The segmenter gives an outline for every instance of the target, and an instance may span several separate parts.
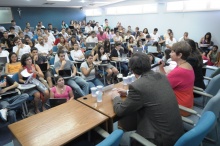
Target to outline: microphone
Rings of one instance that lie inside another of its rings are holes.
[[[162,62],[158,62],[160,63],[153,64],[151,65],[151,69],[158,66],[162,64]],[[169,66],[170,64],[171,63],[167,63],[167,61],[164,66]]]

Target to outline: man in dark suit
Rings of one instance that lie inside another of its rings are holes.
[[[111,55],[110,56],[111,60],[117,61],[121,59],[118,59],[121,57],[124,52],[123,47],[122,49],[121,43],[117,42],[115,44],[115,50],[114,48],[111,52]],[[123,75],[126,76],[127,76],[129,71],[128,68],[127,64],[124,62],[120,62],[120,65],[119,65],[121,68],[123,72]]]
[[[131,70],[135,75],[136,79],[134,82],[129,85],[129,90],[127,91],[123,89],[118,89],[112,93],[113,104],[115,113],[120,117],[124,117],[132,115],[131,121],[127,121],[125,126],[136,127],[137,133],[149,140],[158,146],[173,146],[174,144],[183,133],[183,126],[177,102],[175,95],[165,75],[152,71],[149,57],[145,54],[141,53],[135,53],[132,57],[129,62],[129,66]],[[124,101],[119,96],[128,96]],[[131,125],[131,123],[135,123],[133,120],[136,120],[136,125]]]

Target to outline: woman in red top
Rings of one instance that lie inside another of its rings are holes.
[[[39,77],[44,78],[44,74],[42,72],[40,68],[37,64],[32,64],[32,59],[30,55],[31,54],[25,53],[27,54],[22,55],[21,60],[22,67],[19,71],[19,82],[21,83],[25,83],[25,79],[21,74],[22,71],[26,69],[28,73],[33,73],[32,79],[33,78],[34,78],[38,79]],[[32,96],[34,96],[35,108],[35,113],[39,113],[40,111],[38,107],[40,100],[42,100],[42,111],[46,110],[45,105],[46,102],[49,97],[49,92],[45,85],[43,83],[39,82],[40,86],[42,87],[41,90],[37,87],[29,89],[26,91],[25,92]]]
[[[194,72],[192,67],[186,60],[190,54],[191,50],[191,49],[190,45],[186,42],[185,41],[181,41],[181,42],[176,43],[172,46],[170,55],[171,59],[177,63],[177,67],[172,70],[167,76],[168,79],[173,89],[177,99],[179,105],[186,106],[184,107],[192,108],[193,106],[193,90],[195,75],[194,77]],[[165,72],[163,68],[164,64],[163,62],[161,66],[160,64],[160,70],[162,73],[166,73]],[[185,116],[189,115],[188,114],[181,111],[181,115]]]

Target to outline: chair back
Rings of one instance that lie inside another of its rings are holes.
[[[212,73],[214,74],[211,74],[210,78],[212,78],[220,74],[220,68],[219,68]]]
[[[54,46],[53,46],[52,50],[55,54],[58,50],[58,47],[56,45]]]
[[[55,57],[51,57],[49,61],[50,65],[54,65]]]
[[[116,130],[109,135],[108,137],[98,144],[95,146],[119,146],[119,144],[123,134],[123,131],[119,129]]]
[[[211,79],[208,85],[205,90],[205,92],[214,96],[216,95],[220,88],[219,84],[220,82],[220,74],[218,75],[217,75]]]
[[[215,115],[217,119],[219,118],[220,108],[220,91],[218,91],[218,92],[215,96],[211,98],[205,106],[201,114],[205,113],[207,111],[212,111]]]
[[[181,136],[175,144],[174,146],[198,146],[202,141],[215,124],[216,118],[214,113],[210,111],[206,111],[202,116],[195,127]]]
[[[17,82],[19,82],[19,78],[18,73],[14,73],[16,74],[13,74],[12,79]]]

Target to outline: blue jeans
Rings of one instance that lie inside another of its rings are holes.
[[[80,96],[84,96],[89,94],[89,83],[88,83],[83,79],[80,77],[76,76],[67,80],[67,84],[73,88]]]
[[[97,78],[95,78],[91,80],[86,81],[89,83],[89,88],[95,87],[101,85],[99,86],[104,86],[102,82]]]
[[[122,62],[121,61],[121,65],[120,63],[122,71],[124,76],[127,76],[129,71],[128,66],[126,63]]]
[[[8,110],[8,118],[10,123],[13,123],[17,121],[16,118],[16,112],[13,110],[18,108],[21,107],[22,103],[23,103],[28,99],[29,95],[25,93],[23,94],[10,97],[5,97],[1,100],[0,101],[0,106],[2,109],[7,108]]]

